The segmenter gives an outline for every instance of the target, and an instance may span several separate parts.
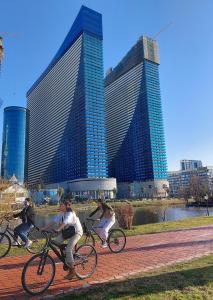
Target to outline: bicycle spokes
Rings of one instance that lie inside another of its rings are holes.
[[[46,261],[47,254],[41,254],[41,257],[37,272],[37,275],[42,275]]]
[[[120,229],[112,229],[110,233],[108,239],[108,245],[111,251],[116,253],[121,252],[124,248],[126,244],[126,237],[124,232]]]
[[[83,245],[78,248],[76,253],[75,254],[75,267],[76,275],[81,279],[86,278],[90,276],[95,272],[97,263],[97,255],[96,251],[94,247],[90,245]]]
[[[38,295],[44,292],[49,287],[53,280],[55,275],[55,264],[53,258],[47,254],[46,255],[42,254],[38,254],[31,257],[31,258],[26,264],[23,270],[22,277],[22,283],[23,287],[29,294],[34,295]]]

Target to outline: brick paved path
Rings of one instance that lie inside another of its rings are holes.
[[[193,258],[213,253],[213,226],[201,227],[164,233],[150,234],[131,237],[127,238],[127,243],[126,248],[121,254],[113,254],[107,249],[103,249],[97,248],[99,254],[98,259],[98,265],[97,272],[91,278],[82,281],[78,280],[68,281],[63,278],[66,273],[62,270],[62,264],[57,264],[56,276],[49,290],[43,296],[36,299],[44,298],[48,295],[53,295],[67,293],[72,289],[104,282],[115,279],[120,279],[141,272],[152,270],[166,265],[170,265],[175,263],[189,260]],[[29,256],[24,256],[20,257],[11,257],[0,259],[0,299],[30,299],[23,291],[21,284],[21,274],[24,263],[29,259]]]

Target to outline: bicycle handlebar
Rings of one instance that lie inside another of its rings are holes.
[[[52,230],[41,230],[41,232],[50,233],[48,234],[60,233],[54,229],[50,229]]]

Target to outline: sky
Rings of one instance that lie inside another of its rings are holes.
[[[26,93],[39,76],[46,68],[61,45],[80,9],[82,4],[101,13],[103,18],[103,30],[104,70],[106,71],[117,64],[136,42],[141,35],[146,35],[150,37],[156,37],[159,46],[160,64],[159,70],[166,145],[169,170],[178,170],[180,159],[195,159],[202,160],[203,165],[213,165],[213,140],[212,136],[213,128],[213,40],[213,0],[207,0],[84,0],[0,0],[0,34],[4,39],[4,48],[5,56],[2,64],[0,78],[0,97],[4,102],[0,109],[0,150],[2,146],[3,114],[3,108],[9,106],[26,106]]]

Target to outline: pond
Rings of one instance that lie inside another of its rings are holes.
[[[177,205],[173,206],[167,207],[164,206],[153,206],[134,208],[134,212],[133,225],[140,225],[145,224],[162,222],[165,216],[165,221],[169,221],[185,219],[192,217],[201,216],[206,216],[206,208],[200,207],[185,207],[185,205]],[[37,220],[36,224],[40,227],[45,226],[53,218],[56,213],[52,214],[41,214],[37,216]],[[90,209],[86,210],[79,210],[78,213],[81,221],[83,222],[91,211]],[[209,214],[213,216],[213,206],[209,210]]]

